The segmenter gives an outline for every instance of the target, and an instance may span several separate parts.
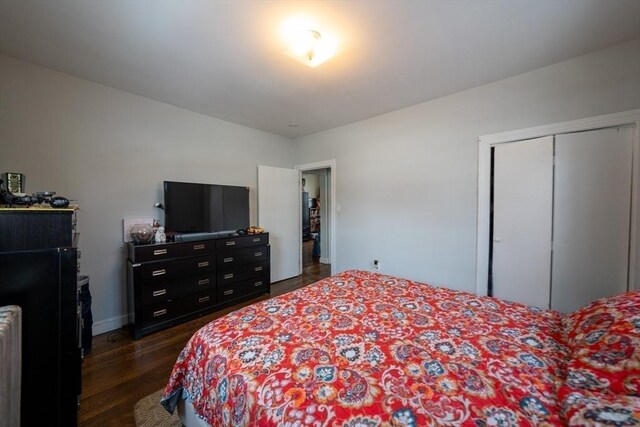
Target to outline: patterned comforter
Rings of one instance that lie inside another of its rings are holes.
[[[563,344],[561,315],[555,312],[363,271],[348,271],[276,298],[248,306],[210,323],[196,333],[179,356],[162,399],[162,404],[172,412],[183,393],[192,403],[197,413],[211,425],[303,426],[409,426],[446,425],[490,426],[499,425],[562,425],[557,392],[566,374],[568,348]]]

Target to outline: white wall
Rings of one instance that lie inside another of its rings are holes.
[[[97,331],[118,327],[127,310],[121,226],[122,217],[163,216],[152,204],[162,199],[162,180],[178,180],[251,186],[252,222],[256,222],[256,164],[287,167],[336,158],[338,195],[336,203],[341,205],[337,227],[337,271],[353,268],[370,269],[372,259],[381,259],[381,271],[470,291],[474,289],[475,261],[477,169],[477,137],[485,134],[640,108],[640,41],[635,41],[477,88],[297,140],[293,144],[289,139],[242,127],[0,55],[0,172],[11,171],[26,173],[26,191],[52,190],[78,201],[83,273],[90,275]]]
[[[314,174],[306,173],[301,175],[305,181],[305,185],[303,187],[304,191],[308,193],[309,198],[317,198],[319,194],[319,190],[318,175]]]
[[[469,90],[342,127],[297,139],[296,164],[332,159],[337,161],[337,204],[341,205],[337,226],[337,271],[354,268],[372,269],[372,259],[381,259],[381,271],[462,290],[474,291],[475,263],[477,183],[477,139],[480,135],[640,108],[640,40],[631,42]]]
[[[293,167],[293,151],[290,139],[236,125],[114,89],[0,55],[0,172],[12,171],[26,173],[26,189],[29,193],[46,190],[77,200],[83,273],[91,276],[90,286],[93,296],[93,313],[97,332],[119,327],[127,310],[124,252],[122,241],[122,218],[153,217],[163,220],[162,211],[152,207],[155,201],[162,201],[162,180],[173,180],[250,186],[251,222],[256,223],[257,164]]]

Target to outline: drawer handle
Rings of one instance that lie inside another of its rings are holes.
[[[259,282],[255,282],[254,286],[257,287],[262,285],[264,283],[261,281],[257,281]]]
[[[235,259],[232,257],[226,257],[228,258],[224,258],[223,261],[224,263],[231,262]]]
[[[157,249],[159,250],[154,250],[153,253],[154,257],[156,255],[162,255],[167,254],[167,249]]]
[[[167,312],[166,308],[161,310],[155,311],[153,313],[153,317],[157,317],[165,315]]]
[[[263,253],[261,252],[255,252],[255,256],[257,257],[262,256]]]
[[[224,291],[223,295],[224,294],[225,295],[229,295],[233,294],[234,290],[232,289]]]
[[[230,279],[234,277],[234,274],[232,273],[230,274],[226,274],[224,275],[224,279]]]
[[[209,266],[209,262],[207,261],[203,262],[200,262],[197,264],[198,268],[208,267]]]
[[[203,279],[198,281],[198,285],[204,285],[209,284],[210,280],[211,279]]]
[[[228,241],[224,244],[226,244],[226,246],[232,246],[236,244],[236,242],[234,241]]]
[[[153,291],[152,295],[155,297],[167,294],[166,289],[160,289],[162,290]]]
[[[254,270],[254,271],[259,272],[257,271],[262,271],[263,267],[261,266],[257,266],[259,267],[255,267]]]
[[[260,242],[261,240],[261,238],[257,237],[259,238],[253,238],[253,240],[251,241],[256,242]]]
[[[208,296],[203,297],[199,298],[198,302],[201,303],[203,303],[209,301],[210,297]]]
[[[166,269],[160,269],[162,270],[158,270],[152,271],[152,276],[158,276],[165,275],[166,273]]]
[[[203,244],[193,245],[193,250],[198,250],[205,249],[205,245]]]

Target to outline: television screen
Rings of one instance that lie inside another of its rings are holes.
[[[234,231],[249,226],[249,189],[246,187],[206,184],[164,181],[165,222],[166,230],[171,232],[184,233]]]

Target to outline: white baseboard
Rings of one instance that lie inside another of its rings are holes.
[[[329,258],[324,257],[320,257],[319,262],[323,264],[330,264],[330,262]]]
[[[128,323],[128,315],[122,315],[99,321],[93,323],[93,328],[92,332],[93,336],[112,331],[120,328],[124,325]]]

